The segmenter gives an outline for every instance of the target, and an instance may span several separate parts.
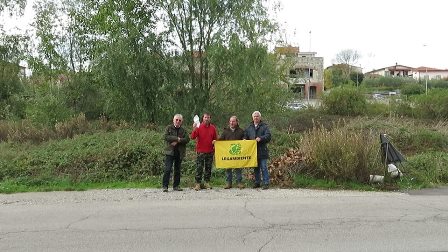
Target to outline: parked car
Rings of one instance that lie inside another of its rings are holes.
[[[286,107],[290,109],[295,110],[307,109],[308,107],[307,105],[299,102],[291,102],[286,105]]]
[[[374,93],[372,96],[373,99],[377,100],[381,100],[385,98],[384,95],[378,93]]]

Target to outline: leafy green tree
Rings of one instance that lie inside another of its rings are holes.
[[[37,56],[31,57],[29,62],[34,74],[48,76],[55,76],[59,73],[64,72],[68,70],[68,63],[66,55],[66,49],[65,45],[66,39],[64,35],[65,31],[64,20],[63,22],[64,13],[62,10],[61,3],[57,1],[47,0],[42,0],[35,3],[33,7],[36,14],[32,25],[36,31],[36,36],[38,40],[36,48],[37,52]]]
[[[338,65],[334,65],[329,68],[325,70],[327,75],[326,78],[328,77],[328,80],[326,80],[326,84],[330,84],[331,83],[330,87],[336,87],[344,85],[350,83],[350,79],[348,78],[347,77],[346,73],[347,71],[346,66],[348,65],[339,64]]]
[[[0,29],[0,105],[0,119],[8,119],[12,117],[22,117],[23,115],[21,107],[22,107],[23,102],[19,95],[24,91],[24,88],[21,77],[22,76],[21,69],[19,65],[21,59],[23,58],[26,51],[26,37],[22,35],[7,35]]]
[[[328,68],[324,70],[324,86],[326,90],[333,88],[334,85],[333,80],[333,71],[330,69]]]
[[[225,0],[204,1],[186,0],[157,0],[163,11],[163,19],[169,26],[169,33],[173,39],[173,43],[177,46],[181,61],[180,69],[186,69],[188,73],[188,79],[181,88],[188,97],[186,106],[198,112],[205,108],[211,108],[216,100],[213,99],[213,90],[223,90],[215,86],[224,84],[221,80],[226,79],[226,73],[215,67],[226,62],[213,62],[211,50],[218,48],[224,48],[228,49],[233,37],[237,36],[241,42],[249,47],[264,43],[267,35],[274,31],[275,25],[269,20],[267,9],[263,6],[264,0],[235,1]],[[250,71],[245,74],[251,75]],[[220,56],[215,58],[221,60]]]
[[[138,121],[146,121],[155,122],[159,121],[172,111],[171,106],[172,100],[167,92],[171,90],[171,80],[177,76],[172,65],[172,60],[168,52],[163,35],[156,34],[158,19],[156,14],[157,6],[146,1],[134,0],[117,2],[112,0],[97,2],[83,0],[78,7],[79,12],[75,16],[75,22],[79,24],[80,33],[91,39],[84,40],[86,51],[90,60],[90,69],[97,78],[97,82],[104,88],[107,99],[105,103],[105,112],[114,118]]]
[[[92,73],[88,72],[79,72],[71,75],[61,88],[61,92],[65,100],[66,105],[73,110],[77,114],[84,113],[87,119],[95,119],[101,116],[103,112],[105,100],[105,93],[103,89],[99,85],[98,81]]]
[[[55,87],[51,82],[45,82],[36,87],[35,93],[28,103],[26,109],[26,117],[36,124],[48,126],[54,126],[58,122],[62,122],[75,115],[74,111],[67,106],[65,102],[65,98],[62,94],[59,89]]]
[[[362,82],[364,78],[364,74],[363,73],[355,72],[351,72],[350,74],[350,78],[351,82],[355,84],[357,86],[361,85]]]
[[[214,63],[213,70],[219,73],[227,73],[220,75],[219,84],[215,86],[211,99],[214,103],[214,110],[222,113],[217,115],[226,119],[231,114],[248,115],[255,110],[271,113],[277,112],[278,105],[287,101],[290,94],[286,88],[280,86],[282,74],[282,70],[278,68],[278,61],[276,56],[268,53],[264,46],[255,44],[251,46],[247,46],[236,36],[234,35],[228,48],[222,46],[210,49],[209,52],[210,61]]]

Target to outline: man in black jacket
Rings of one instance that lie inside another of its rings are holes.
[[[171,172],[174,163],[173,190],[176,191],[182,191],[183,189],[179,187],[180,183],[181,171],[181,164],[182,160],[185,156],[186,150],[186,144],[190,141],[188,134],[182,125],[183,118],[181,114],[176,114],[173,119],[173,124],[167,126],[165,131],[164,138],[166,143],[165,152],[165,168],[162,183],[163,188],[163,192],[168,192],[168,188]]]
[[[244,139],[244,130],[240,128],[238,122],[238,118],[235,116],[231,116],[229,120],[229,126],[225,128],[224,129],[221,135],[218,140],[240,140]],[[232,188],[232,183],[233,173],[232,171],[234,170],[236,175],[236,180],[239,189],[243,189],[245,187],[242,183],[242,170],[241,168],[237,168],[235,169],[226,169],[226,178],[227,184],[224,188],[224,189],[228,189]]]
[[[253,140],[257,140],[257,155],[258,167],[255,167],[254,171],[255,175],[255,181],[254,188],[260,188],[260,172],[261,170],[263,180],[263,184],[262,189],[265,190],[269,188],[269,184],[270,180],[269,173],[267,165],[267,161],[269,157],[269,152],[267,146],[271,139],[271,134],[268,125],[261,120],[261,114],[258,110],[252,113],[252,121],[245,131],[245,139]]]

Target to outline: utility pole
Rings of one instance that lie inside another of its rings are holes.
[[[427,96],[428,93],[428,78],[429,78],[427,70],[427,66],[424,68],[426,69],[425,80],[425,92]]]
[[[428,77],[429,79],[428,72],[428,68],[426,63],[425,65],[425,73],[426,71],[425,76],[425,93],[427,96],[428,92]],[[423,44],[423,47],[427,47],[427,44]],[[427,55],[425,55],[426,57],[427,59]]]

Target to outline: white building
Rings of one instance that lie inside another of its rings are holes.
[[[410,67],[396,64],[396,65],[383,68],[375,70],[365,73],[366,76],[392,76],[407,77],[411,77],[417,80],[426,79],[430,80],[435,79],[448,79],[448,69],[439,69],[421,66],[422,67],[414,68]]]

